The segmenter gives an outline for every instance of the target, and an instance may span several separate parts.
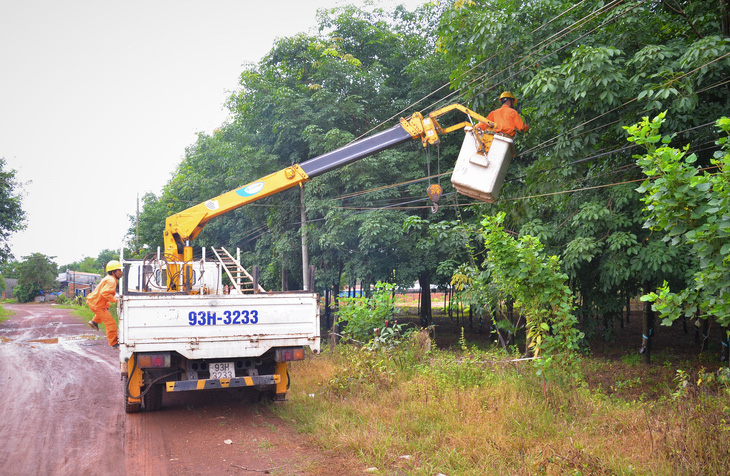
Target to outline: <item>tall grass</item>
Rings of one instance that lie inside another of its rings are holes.
[[[13,315],[14,315],[14,312],[6,309],[1,305],[0,306],[0,323],[8,319]]]
[[[544,474],[726,474],[730,458],[726,441],[730,432],[727,385],[690,394],[668,395],[652,402],[628,402],[588,388],[584,380],[576,376],[576,369],[555,372],[544,382],[529,362],[513,362],[513,357],[497,350],[426,351],[412,340],[406,345],[387,351],[341,346],[291,366],[292,385],[287,405],[275,407],[282,417],[293,422],[323,449],[359,458],[364,468],[378,467],[380,474],[446,475]],[[590,361],[589,369],[601,365]]]

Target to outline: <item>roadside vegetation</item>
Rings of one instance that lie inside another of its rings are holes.
[[[538,239],[527,235],[515,240],[504,232],[500,217],[483,219],[481,231],[488,249],[484,262],[453,276],[473,304],[487,309],[510,296],[523,324],[509,329],[495,318],[483,328],[490,338],[476,345],[466,339],[463,326],[455,343],[440,349],[431,337],[434,329],[399,323],[391,287],[376,285],[373,295],[343,300],[339,316],[343,343],[291,366],[290,374],[295,383],[289,393],[290,404],[274,408],[284,419],[296,425],[320,448],[359,459],[364,469],[383,474],[431,475],[436,474],[725,474],[730,458],[723,436],[730,434],[730,368],[716,359],[704,367],[669,356],[653,368],[640,364],[634,349],[626,351],[620,360],[594,357],[573,316],[575,296],[571,296],[559,257],[548,255]],[[441,331],[456,322],[440,322]]]
[[[358,459],[364,468],[378,468],[375,474],[452,475],[525,474],[725,474],[730,460],[726,442],[730,429],[730,371],[725,367],[718,371],[678,369],[673,379],[671,369],[664,368],[668,380],[658,379],[652,385],[640,375],[643,364],[584,357],[577,367],[554,366],[548,378],[539,375],[533,362],[495,346],[482,347],[468,344],[463,339],[452,349],[437,349],[425,331],[414,332],[397,347],[341,345],[293,365],[290,371],[293,382],[288,404],[274,407],[276,412],[324,450]],[[597,374],[611,378],[612,385],[595,385]]]
[[[64,296],[60,296],[57,302],[60,307],[67,309],[71,309],[73,314],[81,318],[86,323],[94,317],[94,313],[86,304],[86,299],[78,295],[75,299],[70,299]],[[116,305],[112,305],[109,310],[112,316],[118,325],[118,317]],[[105,332],[105,326],[103,322],[98,324],[102,332]]]
[[[6,309],[0,304],[0,323],[8,319],[13,315],[15,313],[11,311]],[[6,299],[3,303],[8,301]]]

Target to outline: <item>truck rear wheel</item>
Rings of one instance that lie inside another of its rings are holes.
[[[141,403],[130,403],[127,396],[128,390],[127,391],[128,382],[128,378],[124,376],[123,381],[123,394],[125,413],[136,413],[140,411],[141,407]]]
[[[143,397],[144,405],[146,411],[156,411],[160,409],[162,405],[163,385],[157,384],[149,387]]]

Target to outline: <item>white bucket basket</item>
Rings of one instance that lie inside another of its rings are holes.
[[[513,140],[508,137],[496,134],[486,157],[478,152],[478,140],[469,126],[465,130],[465,137],[451,179],[452,184],[459,193],[485,202],[492,203],[497,200],[502,185],[514,153]]]

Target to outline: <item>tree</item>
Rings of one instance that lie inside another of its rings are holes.
[[[660,128],[665,120],[665,112],[650,121],[646,116],[639,124],[626,128],[631,135],[629,140],[647,149],[647,153],[638,157],[638,162],[647,178],[638,190],[642,193],[648,214],[644,227],[665,232],[664,239],[673,246],[684,245],[691,258],[691,267],[686,280],[678,288],[665,281],[658,291],[649,293],[641,299],[650,301],[663,319],[663,324],[669,325],[681,316],[690,317],[695,315],[706,319],[714,315],[722,326],[730,326],[730,141],[730,119],[723,117],[716,124],[725,134],[717,141],[724,149],[715,153],[710,170],[701,171],[697,164],[697,154],[688,154],[689,146],[679,149],[669,146],[673,137],[661,134]]]
[[[56,278],[58,273],[57,266],[52,260],[52,258],[40,253],[33,253],[32,255],[23,257],[23,259],[18,265],[18,283],[13,291],[19,302],[28,302],[44,292],[52,290],[56,282]]]
[[[526,333],[528,350],[535,356],[543,355],[549,360],[565,353],[562,358],[567,359],[569,354],[577,352],[579,343],[583,336],[577,329],[577,322],[573,313],[572,304],[573,296],[567,284],[567,275],[560,272],[559,257],[547,255],[538,239],[528,235],[515,239],[509,236],[502,227],[505,214],[499,214],[495,217],[487,217],[482,222],[485,245],[488,251],[485,264],[489,274],[477,276],[474,283],[475,287],[489,291],[491,283],[495,283],[500,298],[513,297],[515,306],[520,308],[525,318]],[[486,281],[478,279],[481,277],[489,277]]]
[[[6,162],[4,158],[0,157],[0,263],[6,262],[12,255],[7,241],[12,233],[21,230],[25,228],[26,215],[22,207],[22,185],[17,182],[16,175],[17,171],[13,169],[6,170]]]
[[[663,241],[663,233],[643,229],[642,201],[632,182],[642,179],[630,147],[626,147],[622,124],[632,124],[642,115],[668,109],[666,127],[669,132],[683,132],[683,139],[699,144],[715,141],[709,125],[730,101],[730,91],[725,84],[730,63],[730,44],[717,19],[728,15],[717,9],[724,2],[575,2],[542,0],[516,3],[504,0],[485,2],[474,1],[454,2],[442,15],[440,44],[452,69],[452,82],[470,107],[487,110],[502,90],[509,89],[520,97],[531,133],[516,139],[519,155],[513,162],[501,194],[503,200],[493,206],[478,206],[482,214],[506,213],[505,226],[524,235],[538,236],[550,254],[559,255],[573,293],[580,298],[578,311],[586,333],[601,330],[592,316],[602,318],[604,336],[610,337],[611,320],[618,315],[628,298],[663,282],[681,282],[688,267],[686,250]],[[697,151],[698,163],[709,165],[714,148]]]
[[[119,260],[119,252],[109,249],[105,249],[100,252],[96,258],[90,257],[86,257],[82,260],[73,262],[59,267],[60,270],[68,270],[99,274],[104,275],[106,264],[111,260]]]
[[[373,132],[373,128],[445,81],[446,75],[434,51],[438,8],[428,6],[411,13],[400,7],[390,12],[375,9],[367,11],[350,6],[320,12],[320,35],[300,34],[278,40],[263,60],[241,72],[240,88],[228,101],[232,119],[210,135],[200,134],[160,196],[146,196],[140,219],[140,247],[153,251],[162,236],[164,219],[173,213],[281,169],[294,162],[300,162],[343,145],[364,134]],[[426,196],[422,184],[361,193],[366,190],[393,183],[394,176],[402,180],[422,177],[426,169],[426,157],[416,145],[386,152],[315,179],[305,185],[305,203],[308,214],[310,261],[319,271],[318,281],[331,284],[345,273],[347,279],[388,280],[407,254],[401,251],[410,244],[403,238],[402,222],[409,212],[377,209]],[[195,240],[197,246],[242,247],[244,265],[261,265],[260,280],[265,287],[278,287],[282,271],[287,270],[293,285],[301,285],[300,212],[298,190],[288,190],[212,220]],[[410,285],[415,279],[415,274],[402,279]]]

